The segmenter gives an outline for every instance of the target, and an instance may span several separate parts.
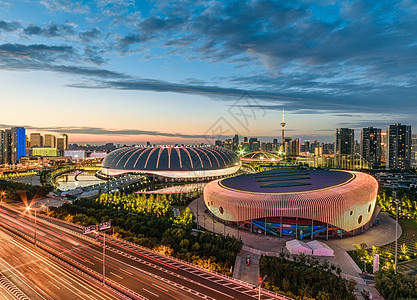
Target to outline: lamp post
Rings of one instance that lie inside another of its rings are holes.
[[[36,208],[33,208],[35,216],[34,227],[34,243],[36,247],[37,238],[36,233],[37,225],[36,227],[37,222],[35,221],[37,221],[36,214]],[[31,209],[31,207],[29,206],[28,207],[27,205],[26,210],[28,213]]]
[[[393,201],[396,205],[396,219],[395,238],[395,260],[394,271],[396,275],[397,273],[397,265],[398,247],[398,212],[399,208],[398,206],[400,202],[397,198],[397,195],[395,190],[393,190],[392,195]]]

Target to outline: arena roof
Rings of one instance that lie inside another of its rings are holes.
[[[247,174],[225,179],[219,182],[220,185],[228,189],[244,192],[269,193],[275,193],[298,192],[308,191],[325,188],[342,184],[348,182],[354,178],[354,174],[341,171],[317,170],[278,169],[277,169],[255,174]]]
[[[378,184],[375,178],[368,174],[354,171],[324,170],[287,170],[276,170],[216,180],[208,183],[204,190],[204,200],[207,207],[212,213],[223,220],[238,222],[264,218],[285,217],[315,220],[333,225],[346,231],[350,231],[362,227],[370,221],[375,209]]]
[[[124,147],[111,152],[104,159],[102,165],[102,173],[109,175],[115,175],[123,173],[146,173],[159,175],[167,177],[182,177],[186,178],[199,177],[212,177],[228,175],[232,174],[240,168],[241,164],[239,157],[233,152],[227,149],[220,147],[190,147],[186,146],[178,147],[173,147],[158,146],[154,147]]]

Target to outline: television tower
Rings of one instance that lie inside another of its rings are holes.
[[[286,124],[284,120],[284,110],[283,108],[282,117],[282,122],[280,124],[282,127],[282,143],[283,145],[285,140],[284,133],[284,128]]]

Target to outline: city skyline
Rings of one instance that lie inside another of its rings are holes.
[[[5,101],[3,105],[2,128],[24,126],[28,132],[69,133],[72,142],[83,143],[186,143],[203,142],[208,132],[220,119],[231,131],[224,136],[231,137],[235,134],[271,139],[280,136],[281,109],[286,111],[286,134],[290,137],[328,142],[333,140],[335,128],[345,127],[355,129],[355,139],[359,139],[359,129],[370,126],[382,128],[397,122],[417,127],[415,92],[416,31],[412,30],[417,11],[415,3],[399,2],[369,3],[362,1],[340,4],[328,2],[319,5],[308,1],[294,3],[252,2],[182,2],[180,8],[166,2],[100,1],[95,2],[46,0],[42,1],[0,1],[0,84]]]

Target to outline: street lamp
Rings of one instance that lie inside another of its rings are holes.
[[[398,247],[398,210],[399,210],[398,206],[400,202],[397,198],[397,195],[395,190],[393,190],[392,195],[393,201],[396,205],[396,219],[395,238],[395,264],[394,269],[396,275],[397,273],[397,265]]]
[[[36,227],[37,229],[36,224],[37,224],[36,220],[37,222],[36,213],[36,208],[32,208],[29,206],[27,206],[26,209],[27,212],[31,211],[29,210],[34,210],[35,215],[34,228],[34,243],[36,247],[36,240],[37,242],[36,233]]]
[[[2,200],[0,201],[5,201],[6,197],[6,191],[2,191],[1,194],[1,198]]]

